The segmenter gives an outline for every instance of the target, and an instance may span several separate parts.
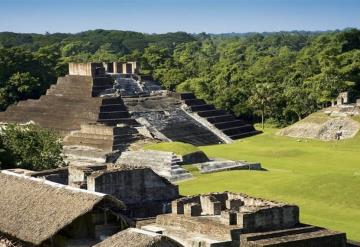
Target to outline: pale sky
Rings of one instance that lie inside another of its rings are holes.
[[[341,29],[349,27],[360,27],[360,0],[229,0],[100,0],[0,0],[0,31],[45,33],[47,31],[52,32],[78,32],[97,28],[105,29],[128,30],[150,33],[159,33],[181,31],[193,33],[205,32],[212,33],[239,32],[289,31],[294,30],[307,30],[312,31]]]

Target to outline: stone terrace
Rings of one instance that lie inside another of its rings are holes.
[[[9,106],[5,112],[0,112],[0,122],[10,122],[25,123],[31,121],[37,123],[43,127],[55,129],[64,135],[68,134],[70,131],[80,129],[80,123],[97,122],[100,111],[100,107],[106,99],[93,97],[93,94],[97,92],[97,87],[109,87],[112,79],[107,77],[100,78],[96,78],[85,76],[79,76],[69,75],[67,76],[58,78],[58,82],[49,89],[46,94],[42,96],[37,100],[30,99],[25,101],[22,101],[15,105]]]

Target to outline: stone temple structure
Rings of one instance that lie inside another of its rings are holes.
[[[34,122],[43,127],[54,129],[64,137],[64,153],[71,164],[86,165],[100,163],[114,162],[121,152],[128,149],[131,144],[143,138],[149,138],[164,141],[179,141],[199,145],[205,145],[231,142],[237,139],[258,133],[251,124],[248,124],[223,110],[216,109],[202,100],[198,99],[191,93],[175,93],[162,90],[160,86],[151,81],[141,79],[138,74],[141,66],[136,62],[117,63],[86,63],[82,64],[74,63],[69,63],[69,75],[59,77],[57,83],[51,86],[44,95],[37,99],[29,99],[8,107],[5,112],[0,112],[0,123],[23,123]]]

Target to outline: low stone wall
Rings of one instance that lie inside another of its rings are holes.
[[[28,174],[29,176],[34,177],[41,178],[57,183],[61,184],[68,185],[68,180],[69,172],[67,167],[63,167],[65,168],[54,169],[37,172],[32,172]]]

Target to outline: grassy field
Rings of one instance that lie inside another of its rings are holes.
[[[326,142],[311,140],[299,140],[275,135],[275,129],[269,129],[263,134],[245,139],[231,144],[200,147],[209,157],[221,157],[236,160],[244,160],[260,162],[269,171],[232,171],[201,175],[194,167],[188,166],[186,167],[193,172],[195,179],[190,180],[179,183],[181,194],[186,195],[216,191],[226,191],[243,192],[254,196],[294,203],[300,206],[302,222],[318,225],[341,231],[345,231],[350,239],[360,241],[360,134],[351,140]],[[161,144],[158,149],[165,150],[183,150],[176,143],[169,146]],[[156,144],[150,149],[157,149]]]

